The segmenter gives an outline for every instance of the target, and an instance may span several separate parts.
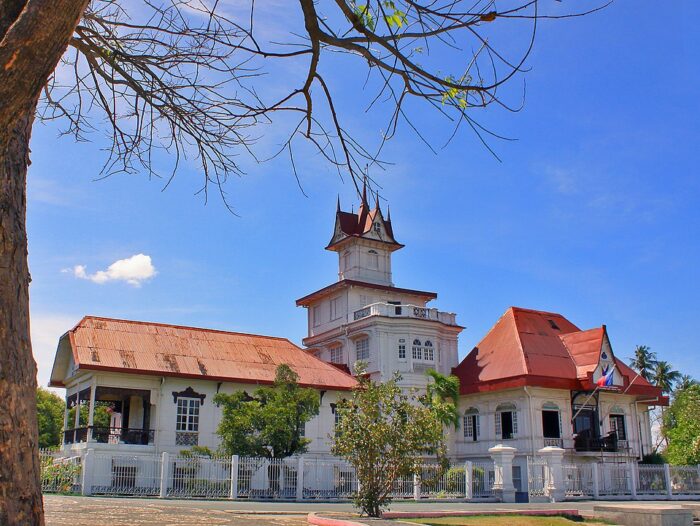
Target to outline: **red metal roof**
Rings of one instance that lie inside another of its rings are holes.
[[[437,293],[410,289],[401,288],[350,279],[343,279],[296,300],[296,306],[307,306],[320,298],[336,292],[347,287],[354,286],[368,288],[402,294],[408,294],[417,296],[431,300],[437,298]]]
[[[74,360],[78,368],[136,373],[151,375],[184,377],[236,382],[269,384],[274,381],[277,365],[287,364],[298,374],[300,385],[318,388],[348,390],[357,384],[353,377],[305,352],[287,339],[281,338],[155,323],[86,316],[68,333]]]
[[[460,379],[462,394],[494,390],[527,385],[577,390],[593,388],[592,375],[598,363],[603,342],[607,335],[605,327],[582,331],[560,314],[514,307],[510,307],[487,334],[452,372]],[[656,397],[661,395],[660,389],[652,385],[615,357],[616,365],[624,380],[623,390],[629,394]]]

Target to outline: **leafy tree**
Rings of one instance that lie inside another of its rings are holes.
[[[277,458],[281,458],[305,452],[310,441],[302,436],[306,422],[318,414],[320,403],[318,393],[313,389],[298,386],[298,376],[286,363],[277,367],[275,383],[270,387],[261,387],[255,390],[252,397],[245,392],[238,392],[231,394],[218,393],[214,398],[214,403],[222,408],[223,413],[217,432],[222,440],[221,449],[225,454]]]
[[[657,362],[656,353],[652,352],[648,346],[642,345],[637,345],[635,351],[634,356],[629,365],[638,372],[639,372],[642,377],[648,381],[652,381],[654,370]]]
[[[397,372],[390,381],[383,383],[375,383],[362,374],[365,365],[359,364],[354,368],[359,374],[359,385],[354,389],[350,399],[339,402],[336,408],[339,418],[332,448],[333,453],[346,459],[355,469],[360,488],[354,498],[355,505],[372,518],[380,516],[381,512],[391,501],[390,493],[397,478],[413,472],[421,458],[426,455],[436,455],[440,461],[445,461],[445,448],[443,430],[444,415],[432,406],[421,403],[415,392],[404,393],[397,383],[401,377]]]
[[[426,389],[426,394],[423,400],[424,404],[434,409],[445,426],[453,425],[456,430],[459,426],[460,416],[457,406],[459,395],[459,379],[453,375],[446,376],[431,369],[426,372],[432,378],[433,382],[429,383]]]
[[[668,442],[664,455],[671,464],[700,464],[700,385],[695,384],[679,392],[664,415],[664,423],[662,431]]]
[[[698,385],[698,381],[691,376],[687,374],[682,374],[675,385],[674,394],[676,396],[681,392],[690,387],[696,385]]]
[[[110,402],[96,401],[93,416],[93,427],[109,427],[111,419],[111,411],[112,405]],[[85,403],[81,403],[80,406],[79,423],[78,427],[87,427],[89,420],[89,406]],[[75,407],[69,408],[68,423],[68,429],[75,427]]]
[[[661,389],[663,393],[671,393],[673,390],[674,384],[678,382],[681,378],[681,373],[673,369],[671,364],[669,362],[661,360],[656,362],[653,373],[652,382]]]
[[[40,448],[49,448],[61,445],[62,441],[62,433],[65,405],[63,398],[46,389],[39,387],[36,394],[37,404],[37,414],[39,445]]]
[[[415,110],[411,98],[454,122],[446,137],[452,139],[460,126],[474,132],[482,143],[491,132],[476,121],[476,111],[494,104],[514,110],[503,97],[505,85],[528,69],[523,66],[532,49],[538,20],[578,16],[584,12],[563,14],[558,6],[547,13],[539,1],[519,0],[498,11],[495,4],[453,0],[437,5],[431,0],[373,0],[361,5],[345,0],[323,3],[301,0],[288,10],[289,44],[260,41],[254,1],[225,15],[219,3],[200,0],[164,0],[160,2],[131,2],[127,0],[3,0],[0,4],[0,296],[0,368],[3,372],[0,395],[9,414],[0,423],[0,462],[0,523],[43,524],[37,444],[36,365],[32,356],[29,327],[27,239],[26,232],[26,181],[30,155],[29,143],[34,119],[63,121],[65,133],[81,141],[102,121],[110,144],[103,173],[140,171],[153,176],[164,161],[159,152],[171,154],[172,166],[164,171],[170,181],[186,158],[194,158],[200,163],[204,196],[212,185],[225,201],[224,181],[243,172],[240,153],[258,161],[253,145],[260,132],[251,128],[279,123],[286,134],[280,153],[288,153],[295,176],[293,149],[300,139],[316,150],[340,173],[347,173],[357,188],[360,168],[382,164],[379,153],[401,123],[406,123],[427,143],[410,117]],[[367,99],[357,101],[384,110],[387,122],[377,148],[366,148],[346,130],[323,64],[333,61],[367,68]],[[513,41],[524,39],[520,56],[512,56]],[[268,81],[269,68],[283,79]],[[496,34],[503,38],[506,49],[498,49]],[[493,25],[504,26],[503,34],[492,30]]]

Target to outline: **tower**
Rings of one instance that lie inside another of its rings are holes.
[[[324,360],[351,372],[356,361],[361,360],[367,363],[367,371],[373,380],[382,381],[389,379],[397,370],[402,376],[401,386],[424,388],[428,380],[425,372],[430,368],[447,375],[458,362],[457,347],[459,333],[464,329],[456,323],[456,315],[427,305],[437,297],[437,293],[396,287],[393,282],[391,260],[393,253],[404,246],[395,239],[389,211],[384,215],[376,195],[373,208],[368,205],[366,185],[364,186],[358,213],[342,211],[338,200],[332,237],[325,249],[338,253],[338,281],[297,300],[296,305],[307,308],[308,334],[302,343],[313,353]]]

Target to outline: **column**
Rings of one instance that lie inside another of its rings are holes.
[[[515,490],[512,477],[512,467],[514,456],[518,449],[498,444],[488,450],[494,462],[495,479],[493,488],[496,495],[500,497],[501,502],[515,502]]]
[[[86,441],[90,443],[92,433],[92,429],[94,421],[94,414],[96,391],[96,381],[94,377],[93,377],[90,388],[89,408],[88,415],[88,421],[87,425],[88,427],[88,431],[86,437]]]
[[[66,434],[67,429],[68,430],[69,408],[68,401],[68,397],[66,396],[64,411],[63,429],[62,444],[65,448],[66,442],[65,438]]]
[[[169,456],[168,452],[164,452],[163,451],[161,461],[160,488],[159,497],[164,499],[167,495],[168,483],[169,461]]]
[[[301,454],[298,459],[297,471],[296,494],[296,500],[299,501],[303,500],[304,480],[304,458]]]
[[[236,499],[238,495],[238,483],[239,461],[239,455],[233,455],[231,461],[231,472],[230,476],[231,478],[230,495],[230,499]]]
[[[471,461],[466,461],[464,466],[465,470],[465,499],[469,500],[473,498],[473,466]]]
[[[94,459],[94,448],[87,449],[85,456],[82,459],[82,469],[81,492],[83,496],[87,496],[91,495],[92,484],[92,480],[94,469],[93,465]]]
[[[557,447],[548,446],[538,450],[538,454],[546,460],[547,466],[547,483],[545,489],[546,494],[552,502],[559,502],[564,500],[566,491],[564,478],[563,461],[564,449]]]

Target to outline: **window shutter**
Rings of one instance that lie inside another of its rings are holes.
[[[518,432],[517,411],[512,411],[512,424],[513,434],[514,436],[518,434]]]
[[[476,434],[474,435],[476,439],[478,439],[480,434],[480,421],[479,423],[480,416],[478,415],[477,415],[474,417],[475,427],[474,433]]]
[[[501,425],[501,413],[496,411],[495,416],[495,429],[496,437],[498,438],[502,438]]]

